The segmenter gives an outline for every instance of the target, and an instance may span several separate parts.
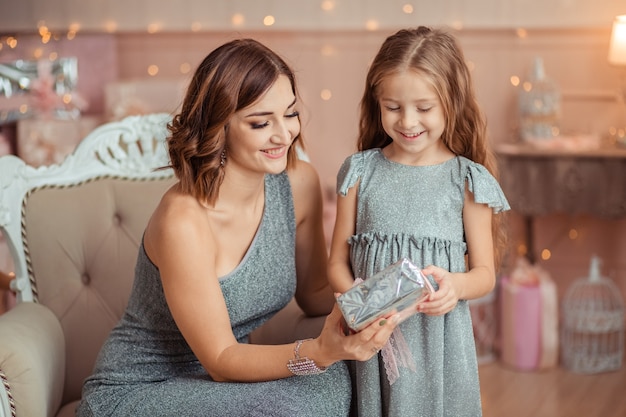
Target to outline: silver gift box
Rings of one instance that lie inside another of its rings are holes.
[[[359,331],[378,318],[394,310],[399,313],[405,311],[401,314],[402,320],[417,312],[416,308],[417,304],[425,299],[434,290],[431,284],[424,274],[409,260],[404,258],[389,266],[362,282],[357,284],[337,298],[337,302],[348,325],[352,330]],[[406,309],[413,308],[413,311]]]

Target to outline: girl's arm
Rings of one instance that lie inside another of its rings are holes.
[[[492,220],[493,212],[491,208],[485,204],[476,203],[472,193],[466,189],[463,213],[463,221],[468,253],[468,271],[464,273],[451,273],[441,268],[430,266],[423,269],[424,274],[433,276],[439,285],[439,289],[429,297],[428,301],[420,304],[418,310],[427,314],[436,315],[445,314],[454,308],[459,299],[473,299],[482,297],[491,291],[495,285],[495,273],[492,228]]]
[[[296,219],[296,261],[297,283],[295,298],[302,310],[309,316],[316,316],[328,314],[331,310],[335,302],[332,292],[327,279],[327,250],[323,227],[323,201],[319,178],[315,169],[307,162],[298,160],[294,167],[290,168],[288,173],[292,189]]]
[[[335,292],[342,293],[351,288],[353,284],[354,279],[350,263],[350,248],[347,240],[355,233],[356,227],[356,218],[358,183],[349,189],[346,196],[338,195],[337,202],[337,214],[331,244],[328,273],[330,284]]]

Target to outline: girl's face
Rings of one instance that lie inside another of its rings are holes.
[[[385,77],[379,87],[379,103],[381,111],[381,120],[383,128],[393,141],[386,151],[387,157],[391,156],[394,161],[402,163],[430,163],[439,159],[440,153],[446,147],[440,139],[445,127],[445,118],[442,105],[434,88],[423,75],[413,71],[404,71]]]
[[[271,87],[253,104],[236,112],[231,119],[227,132],[226,170],[238,167],[247,170],[262,173],[280,173],[286,169],[287,161],[287,152],[294,139],[300,132],[299,114],[296,110],[296,99],[289,79],[282,74]]]

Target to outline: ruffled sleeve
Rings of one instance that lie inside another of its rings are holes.
[[[362,152],[358,152],[345,159],[337,174],[337,184],[336,193],[345,196],[350,188],[353,187],[362,175],[364,167],[364,158]]]
[[[475,202],[487,205],[493,209],[494,213],[510,210],[510,206],[498,182],[484,166],[470,161],[468,161],[467,181],[469,189],[473,194]]]

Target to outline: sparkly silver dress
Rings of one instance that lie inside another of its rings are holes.
[[[210,378],[193,353],[176,326],[165,299],[158,269],[147,256],[142,245],[139,251],[134,285],[126,311],[118,325],[114,328],[100,353],[94,372],[84,383],[82,400],[77,411],[77,417],[97,416],[164,417],[180,416],[189,417],[297,417],[348,416],[351,398],[350,379],[345,362],[333,364],[325,373],[313,376],[298,376],[267,382],[249,383],[215,382]],[[265,175],[265,206],[262,221],[244,258],[235,270],[219,280],[227,306],[233,332],[239,342],[246,343],[250,332],[267,320],[288,303],[294,294],[296,283],[295,260],[295,219],[290,183],[285,173],[278,175]]]
[[[355,277],[366,279],[402,257],[407,257],[420,268],[433,264],[452,272],[466,272],[465,257],[466,250],[462,214],[466,183],[477,202],[486,204],[496,212],[509,209],[508,203],[497,181],[484,167],[463,157],[455,157],[441,164],[430,166],[409,166],[389,161],[378,148],[354,154],[346,159],[338,173],[337,192],[344,196],[358,181],[358,198],[356,232],[349,240],[351,264]],[[413,315],[399,326],[416,363],[416,372],[406,367],[399,367],[400,376],[391,386],[388,381],[383,361],[380,354],[368,361],[355,363],[355,393],[359,417],[391,416],[396,417],[478,417],[482,415],[476,353],[468,301],[460,300],[454,310],[442,316]]]

